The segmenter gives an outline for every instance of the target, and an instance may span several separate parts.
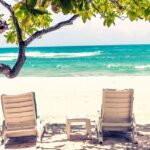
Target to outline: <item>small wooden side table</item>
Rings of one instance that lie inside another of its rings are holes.
[[[78,118],[67,118],[66,123],[66,129],[67,139],[70,140],[71,127],[71,123],[75,123],[76,121],[76,123],[85,122],[86,128],[85,126],[86,131],[89,136],[89,139],[92,139],[91,124],[91,122],[89,118],[80,118],[76,117]]]

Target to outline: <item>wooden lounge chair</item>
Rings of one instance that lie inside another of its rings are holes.
[[[40,123],[40,121],[38,117],[37,116],[37,111],[36,106],[35,95],[33,92],[29,92],[31,93],[27,93],[18,95],[2,95],[1,98],[2,107],[5,120],[3,121],[2,134],[2,143],[4,143],[4,147],[7,139],[12,137],[31,136],[37,136],[37,140],[38,142],[42,142],[42,137],[44,133],[45,129],[44,128]]]
[[[132,142],[137,144],[137,136],[135,120],[133,113],[133,100],[134,100],[133,96],[134,92],[133,89],[118,90],[114,89],[103,89],[103,96],[101,112],[99,115],[96,128],[98,138],[100,143],[103,143],[103,131],[120,131],[131,132],[132,134]]]

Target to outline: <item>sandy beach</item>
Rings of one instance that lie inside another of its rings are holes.
[[[137,124],[142,127],[147,127],[146,133],[142,131],[138,134],[146,135],[146,140],[150,141],[150,104],[150,76],[128,76],[120,77],[122,76],[109,77],[103,76],[105,77],[51,77],[47,78],[47,77],[43,78],[35,77],[20,77],[13,79],[0,78],[0,94],[16,94],[29,92],[34,91],[36,95],[36,99],[38,107],[38,112],[41,117],[46,123],[50,123],[51,125],[56,124],[61,124],[65,125],[66,120],[66,116],[71,114],[74,115],[87,115],[92,121],[96,119],[97,111],[101,109],[102,95],[102,88],[112,88],[121,89],[134,88],[134,112]],[[71,145],[74,144],[74,148],[79,149],[83,149],[79,145],[85,144],[85,141],[80,141],[71,143]],[[67,140],[66,142],[65,128],[60,128],[65,133],[58,136],[58,138],[62,137],[65,141],[66,144],[70,143]],[[73,150],[72,148],[67,147],[63,146],[56,149],[60,150],[64,149]],[[47,142],[48,146],[53,141],[56,135],[52,136],[51,134],[51,142],[49,143]],[[0,112],[0,120],[2,123],[3,117],[2,112]],[[100,149],[99,145],[93,146],[93,150],[94,149]],[[150,143],[145,144],[146,149],[150,148]],[[108,141],[106,139],[106,144],[109,144],[111,147],[112,142],[109,143],[109,138]],[[79,148],[75,147],[77,142],[78,143]],[[106,148],[101,146],[101,149],[108,149]],[[88,147],[84,149],[92,149]],[[126,149],[127,145],[124,145]],[[29,147],[25,149],[30,149]]]

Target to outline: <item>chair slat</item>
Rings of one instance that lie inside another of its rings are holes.
[[[131,107],[131,103],[127,102],[123,103],[116,102],[112,103],[114,102],[110,103],[108,102],[106,103],[105,101],[104,106],[106,108],[127,108]]]
[[[9,118],[7,119],[7,123],[15,123],[26,122],[30,121],[37,122],[34,120],[34,116],[32,115],[30,116],[23,117]]]
[[[110,107],[108,108],[109,107],[105,108],[104,109],[105,114],[110,113],[117,113],[115,114],[124,113],[129,114],[130,108],[128,107],[116,108],[118,107],[114,108],[112,107],[111,109]]]
[[[123,90],[119,91],[110,89],[104,89],[103,92],[103,96],[102,113],[102,117],[104,122],[121,122],[130,122],[131,120],[132,111],[133,103],[133,90]]]
[[[23,126],[27,126],[27,127],[31,126],[35,126],[36,120],[36,113],[35,106],[34,93],[30,92],[32,93],[28,93],[17,95],[2,95],[2,104],[5,120],[6,126],[8,130],[9,130],[15,127],[13,126],[18,126],[18,129],[22,128]]]
[[[105,97],[105,99],[104,103],[131,103],[129,102],[134,101],[129,97],[125,98],[119,97]]]
[[[32,97],[31,96],[19,97],[14,97],[10,96],[9,98],[8,96],[4,98],[6,99],[4,100],[5,102],[4,103],[8,104],[12,103],[23,102],[28,101],[32,101]]]
[[[30,111],[19,113],[21,112],[15,113],[6,113],[6,117],[8,118],[12,118],[23,117],[32,116],[33,115],[34,117],[35,114],[33,110],[31,111]]]
[[[119,90],[121,91],[117,90],[112,90],[106,89],[108,90],[103,90],[103,93],[105,93],[104,96],[104,98],[130,98],[132,96],[133,90]]]
[[[17,113],[22,113],[30,111],[33,111],[34,110],[34,106],[27,106],[25,107],[21,107],[13,108],[5,109],[5,112],[8,114],[12,113],[10,114]]]
[[[5,103],[4,105],[5,109],[17,108],[30,106],[34,106],[34,102],[30,100],[31,101],[24,101],[23,103],[23,100],[20,104],[20,102],[14,103],[6,103],[8,104]]]

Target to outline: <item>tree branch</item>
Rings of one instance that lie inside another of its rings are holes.
[[[92,5],[96,11],[100,14],[100,18],[103,18],[104,16],[105,15],[101,12],[99,10],[95,5],[93,2]]]
[[[1,62],[0,67],[0,74],[4,74],[6,77],[11,78],[15,78],[19,73],[21,69],[24,64],[26,59],[25,55],[25,51],[26,45],[23,45],[19,47],[19,52],[17,60],[15,64],[11,70],[11,67],[9,65],[3,64]]]
[[[17,60],[15,64],[11,70],[11,67],[5,64],[0,64],[0,74],[4,74],[5,76],[9,78],[13,78],[17,76],[25,62],[26,59],[25,52],[26,47],[34,40],[39,37],[45,34],[59,29],[67,25],[70,25],[74,23],[72,22],[80,16],[76,15],[73,16],[69,19],[65,21],[59,23],[53,26],[46,29],[41,30],[36,32],[25,41],[23,41],[22,36],[22,31],[19,25],[19,23],[16,17],[15,16],[13,9],[11,6],[12,5],[7,4],[4,0],[0,0],[0,4],[1,4],[6,8],[8,9],[12,17],[15,28],[17,33],[17,37],[19,45],[19,51]]]
[[[5,64],[0,64],[0,73],[5,75],[5,76],[9,78],[11,69],[10,66],[9,66]]]
[[[47,33],[57,30],[65,26],[73,24],[73,21],[77,19],[79,16],[80,15],[75,15],[73,16],[69,19],[65,21],[59,23],[51,27],[41,30],[36,32],[26,40],[26,45],[28,45],[34,40],[39,37],[41,37],[41,36],[46,34]]]
[[[116,5],[119,9],[123,11],[124,9],[125,11],[125,8],[119,4],[120,3],[116,0],[109,0]]]
[[[7,8],[11,15],[13,20],[14,25],[16,29],[18,41],[20,43],[23,41],[22,36],[22,31],[20,27],[17,19],[14,14],[13,8],[10,6],[12,5],[10,5],[4,1],[2,0],[0,0],[0,3],[6,8]]]
[[[17,60],[15,64],[11,70],[11,67],[5,64],[0,64],[0,74],[4,74],[5,76],[9,78],[13,78],[17,76],[25,62],[26,58],[25,54],[26,44],[23,40],[22,37],[22,31],[19,25],[18,19],[15,16],[13,9],[9,4],[2,0],[0,0],[0,4],[1,4],[6,8],[7,8],[11,15],[17,34],[17,37],[19,45],[19,51]]]

